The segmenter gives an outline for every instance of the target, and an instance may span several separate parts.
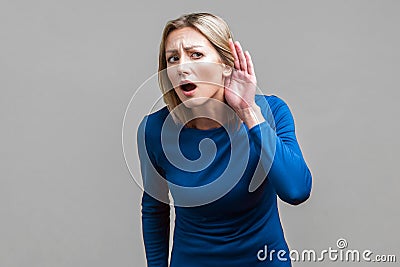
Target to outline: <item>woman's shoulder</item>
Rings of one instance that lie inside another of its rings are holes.
[[[281,98],[275,95],[256,95],[256,102],[260,107],[263,114],[266,119],[274,129],[278,131],[283,128],[287,130],[290,129],[294,129],[294,123],[293,116],[289,107],[287,103]]]
[[[265,95],[257,94],[255,97],[256,105],[260,106],[261,110],[264,115],[264,116],[273,115],[274,118],[279,117],[285,113],[289,112],[290,114],[290,111],[286,102],[281,98],[275,95]],[[271,113],[271,114],[267,114],[267,113]]]
[[[165,120],[169,113],[167,106],[164,106],[158,110],[151,113],[143,117],[141,124],[146,123],[146,126],[149,127],[154,127],[160,124],[161,123],[162,124]]]
[[[283,105],[287,105],[285,101],[283,99],[276,95],[272,95],[256,94],[255,99],[256,103],[260,106],[266,105],[264,104],[267,103],[271,109],[271,110],[275,110],[281,106]]]
[[[169,113],[168,109],[165,105],[164,107],[147,115],[144,116],[139,125],[138,129],[138,133],[143,135],[146,136],[146,140],[149,137],[155,137],[161,133],[161,129]]]

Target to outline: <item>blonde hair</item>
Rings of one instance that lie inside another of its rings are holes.
[[[163,98],[170,112],[175,109],[178,105],[182,103],[175,91],[167,75],[167,62],[165,54],[165,46],[167,37],[172,31],[186,27],[190,27],[200,32],[204,36],[205,36],[217,51],[223,63],[233,68],[234,64],[234,59],[229,46],[229,38],[233,37],[226,22],[217,16],[209,13],[190,13],[182,16],[167,23],[163,31],[162,37],[159,50],[159,55],[158,78],[160,88],[163,94]],[[174,120],[183,123],[187,121],[190,117],[190,109],[184,107],[182,104],[179,109],[174,110]]]

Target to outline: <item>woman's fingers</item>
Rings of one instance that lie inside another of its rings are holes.
[[[254,68],[254,66],[249,52],[248,51],[244,52],[239,42],[238,41],[234,42],[230,38],[229,40],[229,45],[234,58],[234,66],[237,70],[241,70],[246,72],[251,75],[255,75]]]
[[[253,75],[255,75],[254,68],[254,66],[249,52],[247,51],[246,50],[245,55],[247,62],[247,66],[248,74]]]
[[[235,44],[237,56],[238,56],[240,65],[240,70],[247,72],[247,64],[246,59],[244,55],[243,50],[239,42],[237,41],[236,40]]]
[[[239,69],[240,69],[240,64],[238,56],[236,50],[235,46],[232,40],[233,39],[229,39],[229,44],[232,54],[234,58],[234,68]]]

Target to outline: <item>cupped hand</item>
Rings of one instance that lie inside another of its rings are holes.
[[[233,42],[230,38],[229,43],[232,54],[234,57],[234,68],[232,72],[231,76],[226,78],[224,84],[225,90],[224,88],[225,99],[227,102],[236,112],[253,107],[255,104],[256,82],[256,78],[253,63],[251,57],[248,51],[244,52],[239,42]]]

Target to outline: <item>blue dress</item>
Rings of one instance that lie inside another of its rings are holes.
[[[165,107],[145,117],[139,126],[137,139],[144,189],[142,200],[142,227],[148,267],[191,267],[224,266],[236,267],[251,266],[291,266],[289,251],[282,228],[277,207],[277,197],[293,206],[302,203],[310,196],[312,177],[296,139],[293,117],[285,102],[276,96],[256,95],[255,101],[260,107],[266,121],[248,129],[244,123],[240,123],[233,127],[227,126],[206,130],[183,127],[172,122],[169,110]],[[171,200],[175,210],[175,223],[172,252],[169,261],[170,207]]]

